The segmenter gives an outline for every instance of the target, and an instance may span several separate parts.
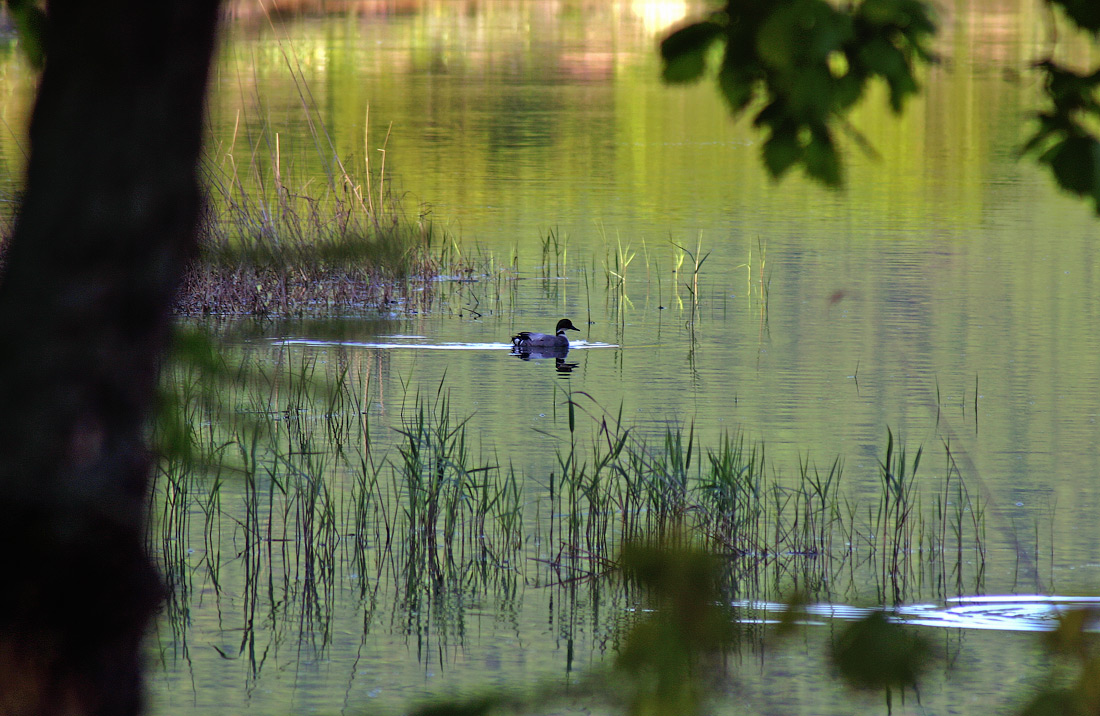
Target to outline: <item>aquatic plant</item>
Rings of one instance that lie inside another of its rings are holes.
[[[944,595],[977,587],[984,562],[984,516],[949,451],[943,478],[916,480],[920,459],[908,457],[904,444],[889,429],[878,475],[852,477],[837,457],[820,468],[810,456],[801,456],[795,470],[785,471],[768,459],[765,444],[734,431],[703,445],[694,425],[670,423],[657,433],[634,426],[581,391],[562,393],[560,446],[548,480],[534,480],[521,466],[471,439],[469,417],[457,414],[444,381],[426,388],[408,384],[392,421],[377,421],[371,368],[336,350],[322,362],[318,354],[290,354],[281,346],[244,344],[233,359],[216,359],[196,338],[191,360],[178,360],[165,371],[165,405],[176,418],[153,426],[163,455],[151,499],[150,544],[173,592],[167,608],[172,648],[186,651],[189,612],[200,580],[213,586],[215,598],[234,605],[227,628],[240,630],[240,641],[225,655],[245,660],[254,679],[283,645],[320,657],[330,647],[333,618],[345,589],[366,605],[377,603],[383,583],[392,585],[392,617],[418,635],[422,618],[441,619],[433,628],[461,633],[463,609],[448,606],[472,597],[509,599],[521,587],[610,589],[625,600],[627,587],[615,578],[625,544],[686,534],[723,559],[722,586],[726,601],[775,598],[788,589],[804,590],[809,599],[829,599],[837,585],[858,572],[883,605],[906,600],[923,574]],[[869,502],[851,488],[873,484],[878,479],[878,500]]]

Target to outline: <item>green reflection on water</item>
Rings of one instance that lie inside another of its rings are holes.
[[[968,479],[980,480],[988,497],[993,590],[1089,591],[1099,582],[1100,547],[1096,535],[1100,353],[1094,221],[1087,208],[1055,194],[1044,174],[1014,157],[1037,93],[1025,69],[1047,40],[1034,3],[973,3],[947,8],[939,50],[950,60],[923,77],[927,93],[897,120],[873,97],[854,118],[881,158],[848,147],[849,188],[838,195],[793,179],[775,187],[758,167],[759,138],[744,124],[731,124],[711,86],[672,90],[657,84],[656,32],[685,12],[677,2],[655,19],[644,12],[656,4],[426,3],[405,12],[373,13],[367,5],[270,24],[243,5],[229,26],[211,101],[212,160],[224,166],[229,153],[258,191],[271,192],[277,134],[280,175],[291,189],[309,194],[333,181],[338,156],[354,177],[380,176],[384,148],[386,175],[411,208],[425,201],[434,218],[510,267],[517,257],[520,280],[462,286],[440,313],[342,322],[363,337],[412,333],[430,341],[499,343],[519,329],[540,330],[564,314],[586,327],[584,338],[617,344],[621,350],[576,351],[569,385],[629,417],[643,434],[659,436],[667,422],[695,423],[699,442],[713,446],[723,431],[741,428],[789,472],[806,453],[823,465],[842,455],[855,492],[872,493],[886,425],[931,450],[949,436]],[[307,625],[316,640],[303,646],[274,618],[256,652],[261,676],[239,654],[250,595],[218,597],[219,585],[197,572],[182,633],[164,636],[168,667],[157,679],[155,701],[163,712],[247,703],[269,710],[354,703],[398,708],[414,697],[467,685],[558,677],[603,661],[630,594],[598,584],[427,591],[411,610],[395,588],[362,594],[353,578],[318,594],[332,620]],[[553,451],[564,431],[559,379],[548,366],[517,361],[503,354],[366,350],[351,352],[373,371],[380,444],[392,437],[403,383],[434,387],[446,373],[458,414],[468,416],[486,451],[538,480],[554,469]],[[991,696],[1003,698],[1034,656],[1017,636],[955,635],[969,687],[963,695],[946,681],[922,694],[928,703],[987,712]],[[821,706],[820,646],[812,636],[803,652],[743,669],[748,691],[767,701],[776,679],[807,712],[852,712],[842,695]],[[0,167],[7,195],[19,175],[33,81],[16,53],[4,53],[0,67]],[[693,248],[699,235],[711,257],[701,275],[699,310],[692,319],[671,240]],[[540,241],[551,228],[570,242],[564,280],[542,279]],[[604,290],[605,269],[622,246],[642,254],[632,262],[623,291]],[[262,614],[278,612],[276,594],[306,595],[290,568]],[[271,336],[316,336],[308,325],[269,326]],[[1015,550],[1038,572],[1017,580]],[[402,572],[392,565],[378,583],[398,582]],[[769,286],[766,314],[761,309],[758,278]],[[756,274],[766,245],[766,277]]]
[[[1044,41],[1033,6],[948,8],[940,49],[950,60],[923,77],[927,91],[899,121],[874,97],[854,117],[881,158],[849,148],[849,188],[837,195],[794,179],[774,187],[758,167],[758,139],[745,124],[731,124],[711,88],[668,89],[657,85],[656,28],[626,5],[560,12],[542,3],[466,7],[440,2],[409,14],[314,17],[278,25],[238,23],[230,32],[213,101],[212,130],[224,140],[247,126],[256,177],[271,177],[275,133],[280,134],[281,172],[292,187],[320,182],[333,171],[331,150],[362,177],[368,155],[376,176],[385,150],[387,173],[399,193],[429,205],[434,219],[521,272],[502,294],[497,283],[465,285],[444,315],[402,316],[360,329],[364,337],[416,334],[429,342],[499,342],[519,329],[539,329],[562,315],[592,320],[583,337],[618,344],[622,350],[575,352],[571,385],[638,422],[640,432],[659,435],[666,421],[695,422],[700,442],[712,445],[722,430],[741,427],[789,471],[807,451],[818,462],[842,455],[855,492],[872,493],[885,425],[928,447],[950,437],[968,479],[979,479],[988,501],[993,591],[1090,589],[1100,549],[1091,526],[1096,507],[1098,355],[1092,219],[1085,208],[1054,194],[1045,176],[1015,159],[1024,116],[1037,99],[1025,69]],[[602,662],[628,595],[592,584],[427,597],[413,613],[402,612],[400,592],[382,588],[362,606],[336,600],[347,634],[296,678],[298,703],[336,704],[341,688],[347,701],[399,708],[408,698],[470,685],[558,676]],[[457,408],[490,452],[538,479],[554,469],[553,450],[564,429],[559,380],[551,370],[494,355],[362,350],[381,391],[376,425],[396,421],[401,384],[435,385],[445,372]],[[969,686],[964,694],[945,681],[926,688],[923,702],[966,710],[1004,702],[1035,655],[1019,637],[950,636]],[[822,705],[822,645],[811,639],[805,649],[741,671],[749,692],[766,701],[776,698],[769,685],[781,680],[791,711],[851,713],[852,705],[838,690]],[[712,253],[701,279],[699,310],[691,324],[673,242],[693,247],[698,236]],[[542,282],[540,241],[551,229],[569,242],[568,266]],[[604,291],[605,269],[623,245],[638,253],[621,291]],[[289,680],[266,676],[249,691],[256,705],[281,703]],[[169,669],[162,684],[165,703],[177,706],[180,686],[181,669]],[[239,670],[221,674],[231,692],[251,683]],[[309,337],[306,327],[286,326],[272,334]],[[301,671],[301,660],[284,650],[279,662]],[[1015,551],[1032,568],[1020,582]],[[769,301],[762,312],[759,289],[766,281]],[[289,82],[287,62],[302,80]]]

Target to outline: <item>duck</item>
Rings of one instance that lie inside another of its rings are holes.
[[[565,334],[566,330],[580,331],[566,317],[557,322],[554,334],[546,334],[527,331],[521,331],[511,338],[514,349],[525,351],[530,351],[534,349],[569,349],[569,342]]]

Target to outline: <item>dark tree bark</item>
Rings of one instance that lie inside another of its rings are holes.
[[[196,179],[205,95],[217,20],[217,0],[51,0],[47,6],[46,58],[31,122],[30,153],[24,194],[0,284],[0,582],[0,714],[133,714],[142,711],[142,639],[161,600],[161,583],[144,548],[145,503],[152,463],[145,441],[160,362],[169,334],[173,296],[185,262],[194,250],[200,194]]]

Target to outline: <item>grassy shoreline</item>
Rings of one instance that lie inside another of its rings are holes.
[[[184,272],[176,307],[180,315],[325,316],[390,309],[401,303],[408,310],[421,310],[432,300],[429,289],[443,265],[448,238],[436,230],[428,216],[418,213],[415,219],[408,218],[398,199],[385,192],[368,201],[360,184],[343,173],[341,186],[331,182],[321,193],[289,189],[280,175],[266,183],[255,177],[246,183],[233,169],[224,169],[208,157],[203,169],[208,208],[200,230],[199,254]]]
[[[432,303],[431,287],[439,275],[440,261],[429,254],[432,242],[430,226],[423,230],[405,229],[397,230],[408,237],[393,239],[400,246],[379,248],[377,239],[346,237],[335,247],[311,247],[302,241],[280,242],[264,248],[234,246],[223,238],[217,247],[204,237],[199,256],[184,271],[176,303],[177,314],[184,316],[247,316],[270,317],[305,316],[322,317],[393,309],[400,304],[406,310],[426,310]],[[378,258],[378,251],[395,251],[392,257]]]
[[[388,310],[425,311],[434,301],[432,288],[443,273],[450,275],[468,274],[471,269],[461,260],[452,260],[453,238],[436,229],[427,215],[408,220],[396,199],[379,209],[377,202],[370,208],[332,195],[316,197],[280,189],[272,201],[259,194],[249,194],[239,185],[230,193],[212,172],[203,177],[207,191],[207,212],[199,228],[198,255],[184,268],[175,306],[176,314],[185,317],[220,316],[286,317],[293,316],[323,317]],[[0,273],[5,269],[8,242],[15,224],[14,215],[0,217]]]

